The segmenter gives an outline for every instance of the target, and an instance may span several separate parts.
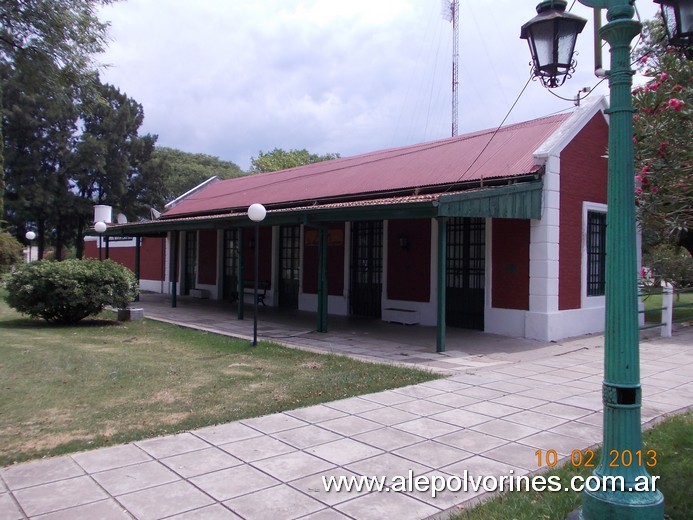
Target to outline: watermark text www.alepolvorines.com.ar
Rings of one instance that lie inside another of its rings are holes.
[[[433,498],[444,491],[457,492],[502,492],[511,491],[556,492],[580,492],[584,490],[593,491],[622,491],[637,492],[656,491],[656,486],[659,476],[637,476],[633,482],[628,483],[623,476],[602,476],[592,475],[585,477],[578,475],[572,477],[565,484],[559,476],[529,475],[515,475],[512,469],[507,475],[495,476],[473,476],[465,469],[461,475],[414,475],[412,470],[405,476],[394,476],[388,480],[387,476],[322,476],[322,482],[326,492],[430,492]]]

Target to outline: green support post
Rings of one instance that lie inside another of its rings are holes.
[[[172,290],[171,306],[173,308],[177,307],[177,290],[178,268],[179,244],[179,232],[174,230],[172,238],[172,264],[171,268]]]
[[[645,467],[648,459],[642,451],[641,424],[641,401],[637,282],[636,229],[634,187],[634,172],[632,82],[630,41],[641,32],[641,24],[633,20],[634,8],[628,0],[579,0],[588,7],[607,8],[608,23],[600,30],[601,37],[611,45],[611,67],[608,75],[610,88],[607,235],[606,242],[606,321],[604,375],[602,394],[604,414],[603,448],[600,462],[594,472],[597,477],[623,477],[627,491],[584,491],[581,517],[585,520],[656,520],[663,519],[663,495],[658,491],[635,491],[637,483],[650,478]]]
[[[437,219],[438,225],[438,263],[437,286],[437,322],[436,349],[438,353],[445,352],[446,348],[445,344],[446,334],[446,261],[447,255],[446,251],[447,245],[447,217],[441,217]]]
[[[135,271],[134,273],[139,287],[140,281],[141,255],[141,237],[137,236],[135,238]],[[139,291],[134,300],[136,302],[140,301]]]
[[[244,228],[240,228],[238,231],[238,255],[239,255],[237,267],[237,320],[244,320],[244,253],[245,247],[244,232]]]
[[[318,274],[318,316],[317,331],[323,333],[328,332],[328,290],[327,267],[328,239],[328,227],[322,224],[319,229]]]

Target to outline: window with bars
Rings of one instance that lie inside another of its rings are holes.
[[[605,294],[606,236],[606,213],[594,211],[588,211],[587,216],[587,296],[602,296]]]
[[[224,272],[225,276],[232,277],[236,277],[238,266],[238,228],[224,230]]]
[[[237,286],[237,280],[239,256],[239,233],[237,228],[224,230],[224,238],[223,263],[224,267],[223,280],[223,290],[224,298],[231,301],[235,301],[238,295]]]

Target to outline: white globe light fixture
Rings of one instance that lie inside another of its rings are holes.
[[[102,260],[102,236],[101,236],[107,229],[107,225],[104,221],[99,221],[94,224],[94,229],[98,234],[99,232],[99,242],[98,246],[99,254],[99,260]]]
[[[32,231],[28,231],[25,235],[26,240],[29,242],[29,256],[28,258],[30,264],[32,260],[32,242],[36,237],[36,233]]]
[[[267,211],[263,205],[258,203],[254,203],[247,210],[248,217],[255,223],[254,262],[254,314],[253,337],[252,347],[257,345],[257,319],[258,303],[259,251],[259,223],[265,219]]]
[[[265,207],[261,204],[255,203],[249,207],[247,212],[249,217],[252,221],[257,223],[262,221],[265,217],[267,212]]]

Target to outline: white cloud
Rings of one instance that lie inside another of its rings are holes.
[[[343,3],[330,0],[209,0],[156,2],[152,0],[127,0],[102,9],[103,19],[112,21],[110,46],[101,61],[110,65],[102,74],[104,80],[113,84],[145,106],[144,132],[159,134],[159,144],[218,156],[247,167],[252,155],[275,148],[304,148],[317,153],[336,152],[347,155],[449,136],[451,113],[451,25],[442,19],[440,0],[352,0]],[[463,2],[460,9],[460,133],[499,125],[529,77],[529,53],[525,42],[519,39],[519,27],[534,15],[534,4],[511,0]],[[535,82],[528,87],[508,122],[520,121],[570,107],[570,103],[557,100]],[[592,73],[591,23],[579,39],[579,72],[558,94],[572,98],[580,88],[597,83]],[[577,3],[572,12],[591,19],[592,11]],[[657,7],[641,1],[644,18],[651,18]]]

